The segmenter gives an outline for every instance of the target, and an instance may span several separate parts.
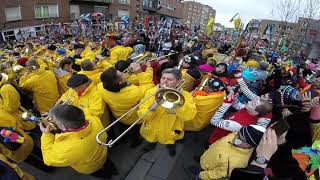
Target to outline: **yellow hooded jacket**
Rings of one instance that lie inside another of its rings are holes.
[[[58,90],[60,95],[64,94],[69,88],[67,85],[68,78],[69,79],[72,75],[72,74],[68,72],[63,70],[60,68],[55,68],[54,72],[55,74],[55,76],[57,80]]]
[[[137,74],[139,81],[140,86],[132,85],[130,85],[126,87],[121,89],[120,92],[111,92],[107,90],[105,90],[102,83],[101,82],[98,86],[98,91],[100,94],[105,103],[107,103],[114,117],[118,118],[120,117],[127,112],[137,104],[140,102],[140,101],[144,96],[147,90],[152,88],[154,85],[152,79],[153,73],[152,68],[147,68],[146,72],[142,72]],[[134,121],[138,119],[137,112],[138,108],[137,107],[132,113],[124,117],[121,121],[123,123],[127,125],[131,125]]]
[[[103,70],[101,69],[96,69],[92,71],[86,71],[82,70],[77,74],[83,74],[85,75],[95,83],[96,85],[100,83],[101,82],[100,77],[103,72]]]
[[[31,122],[21,120],[21,115],[23,112],[19,109],[21,106],[20,100],[20,96],[18,92],[13,85],[9,84],[0,85],[0,108],[9,113],[17,119],[19,124],[20,124],[19,128],[23,130],[30,130],[35,128],[36,126],[36,124]]]
[[[49,166],[61,167],[65,167],[70,166],[78,172],[85,174],[90,174],[100,169],[104,164],[107,158],[107,149],[103,146],[99,145],[96,140],[96,136],[103,128],[101,123],[97,117],[91,117],[86,117],[88,124],[86,127],[78,131],[70,132],[65,132],[57,134],[47,133],[43,133],[41,137],[41,148],[43,156],[44,163]],[[106,141],[107,137],[106,133],[99,137],[104,141]]]
[[[34,72],[32,72],[26,76],[21,77],[20,80],[20,86],[24,89],[33,92],[34,98],[37,106],[40,113],[44,113],[49,112],[50,109],[54,106],[56,102],[59,98],[60,97],[58,89],[57,81],[53,72],[48,70],[38,70]]]
[[[94,61],[95,59],[95,55],[94,51],[90,50],[92,49],[86,48],[81,54],[82,59],[81,57],[81,59],[77,59],[75,60],[75,64],[80,65],[81,65],[82,62],[86,60]]]
[[[162,107],[158,106],[155,111],[150,112],[143,118],[143,122],[141,126],[140,133],[148,142],[158,142],[162,144],[174,144],[176,140],[182,139],[184,136],[184,125],[185,121],[191,121],[195,116],[197,111],[195,104],[191,95],[189,92],[183,91],[182,94],[185,99],[185,104],[181,107],[174,110],[169,110]],[[144,113],[148,111],[149,107],[154,103],[155,97],[153,96],[140,106],[138,112],[138,116],[141,117]],[[149,96],[156,91],[157,91],[157,87],[155,87],[146,92],[145,98]]]
[[[101,69],[107,69],[113,66],[109,61],[109,58],[106,58],[106,59],[99,61],[98,61],[96,66]]]
[[[189,121],[185,121],[185,130],[190,131],[199,131],[206,127],[209,123],[211,118],[223,103],[224,97],[226,96],[225,92],[216,92],[205,95],[197,95],[193,98],[197,108],[197,113],[193,120]]]
[[[131,54],[133,52],[133,48],[129,47],[120,46],[116,46],[110,49],[110,63],[113,65],[117,63],[118,61],[123,60],[127,60],[127,59]]]
[[[21,170],[18,165],[14,163],[9,161],[7,158],[7,157],[0,153],[0,161],[1,161],[5,163],[13,169],[21,179],[22,180],[36,180],[34,179],[36,178],[31,175]]]
[[[32,151],[33,149],[33,139],[26,133],[22,130],[22,126],[20,122],[18,122],[22,120],[16,118],[6,111],[2,109],[0,109],[0,127],[8,128],[12,128],[12,129],[17,131],[20,135],[24,137],[24,141],[23,143],[17,150],[13,151],[9,149],[1,143],[0,144],[0,153],[3,154],[10,159],[18,163],[24,161]]]
[[[203,171],[199,173],[200,179],[207,180],[219,179],[225,177],[230,176],[233,169],[236,168],[243,168],[247,166],[250,157],[252,152],[253,152],[253,148],[247,149],[238,148],[233,145],[229,143],[236,137],[237,133],[230,133],[230,134],[215,142],[214,144],[210,145],[209,149],[205,151],[200,160],[200,164]]]
[[[83,110],[85,114],[86,118],[88,116],[95,116],[101,118],[103,115],[105,111],[105,104],[97,90],[97,86],[93,83],[92,82],[81,96],[78,96],[78,93],[74,90],[70,88],[68,91],[61,96],[60,100],[65,101],[66,99],[70,99],[70,95],[73,101],[72,105],[76,106]],[[106,120],[102,120],[103,125],[107,124]]]

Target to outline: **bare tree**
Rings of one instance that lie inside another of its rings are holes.
[[[304,0],[303,5],[301,9],[301,13],[298,15],[301,17],[299,22],[299,17],[297,23],[297,28],[295,28],[296,33],[294,33],[296,41],[299,42],[299,46],[302,47],[302,44],[305,43],[306,39],[307,39],[307,35],[310,29],[314,24],[319,17],[320,9],[320,0]]]
[[[275,42],[275,48],[277,45],[279,40],[279,36],[281,36],[286,29],[288,22],[293,22],[297,16],[297,15],[299,12],[299,8],[301,7],[302,1],[303,0],[277,0],[277,3],[274,10],[273,10],[279,17],[281,21],[280,25],[279,29],[280,28],[278,35],[276,38]]]

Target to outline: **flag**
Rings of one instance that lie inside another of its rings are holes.
[[[236,18],[234,21],[234,23],[235,29],[239,29],[241,25],[241,19],[240,18]]]
[[[214,25],[214,20],[216,20],[212,17],[210,17],[208,21],[206,29],[207,31],[207,35],[210,36],[212,34]]]

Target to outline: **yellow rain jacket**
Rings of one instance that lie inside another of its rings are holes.
[[[219,179],[225,177],[230,176],[233,169],[236,168],[243,168],[247,166],[250,157],[252,152],[253,152],[253,148],[247,149],[238,148],[228,142],[232,142],[236,135],[236,133],[230,133],[230,134],[222,138],[214,143],[215,144],[210,145],[209,149],[205,151],[200,160],[200,164],[203,171],[199,175],[201,180],[208,180]]]
[[[92,71],[86,71],[82,70],[77,74],[83,74],[85,75],[95,83],[96,85],[100,83],[101,82],[100,77],[103,72],[103,70],[101,69],[96,69]]]
[[[17,174],[21,179],[22,180],[36,180],[34,179],[36,178],[31,175],[23,171],[19,168],[17,164],[14,163],[9,161],[7,158],[7,157],[0,153],[0,161],[4,162],[6,164],[12,168]]]
[[[101,69],[105,69],[104,70],[109,68],[113,66],[109,61],[109,58],[105,58],[107,59],[102,60],[98,62],[97,62],[96,66]]]
[[[204,93],[206,92],[201,91],[202,93],[203,94],[198,94],[193,98],[197,108],[197,113],[193,120],[189,121],[185,121],[185,130],[190,131],[199,131],[206,127],[209,124],[210,120],[214,114],[219,108],[223,103],[224,97],[226,96],[225,92],[216,92],[208,94]]]
[[[130,74],[132,75],[128,75],[126,78],[127,81],[134,85],[139,86],[139,77],[135,74]]]
[[[41,148],[43,156],[44,163],[49,166],[61,167],[65,167],[70,166],[78,172],[85,174],[90,174],[102,168],[107,158],[107,149],[103,146],[98,144],[96,140],[96,136],[103,128],[101,122],[95,117],[86,117],[88,125],[82,129],[78,131],[58,133],[58,134],[47,133],[43,133],[41,137]],[[102,141],[106,141],[107,137],[106,132],[100,137]]]
[[[0,144],[0,153],[3,154],[10,159],[18,163],[24,161],[32,151],[33,149],[33,139],[21,129],[22,127],[21,123],[19,122],[20,120],[13,116],[8,112],[2,109],[0,109],[0,127],[11,128],[17,131],[20,135],[24,137],[24,141],[23,143],[17,150],[13,151],[9,149],[1,143]]]
[[[102,47],[100,46],[99,48],[94,51],[95,55],[95,56],[100,55],[102,51]]]
[[[48,70],[38,70],[34,72],[33,72],[26,76],[21,77],[20,80],[20,86],[24,89],[33,92],[34,98],[37,106],[40,113],[44,113],[49,112],[50,109],[54,106],[56,102],[59,98],[60,97],[57,84],[57,81],[53,72]]]
[[[189,92],[183,91],[182,94],[185,99],[185,104],[181,107],[174,110],[169,110],[162,107],[158,106],[155,111],[150,112],[143,118],[143,122],[141,126],[140,133],[147,141],[152,142],[158,142],[162,144],[174,144],[176,140],[182,139],[184,136],[184,122],[192,120],[195,116],[197,111],[195,104],[191,95]],[[138,116],[141,117],[144,113],[148,111],[149,107],[154,103],[155,97],[153,96],[140,106],[138,112]],[[147,91],[145,97],[149,96],[157,90],[157,86]]]
[[[20,102],[20,96],[18,92],[13,85],[9,84],[5,84],[1,86],[0,87],[0,108],[9,113],[17,119],[19,124],[20,124],[19,128],[23,130],[30,130],[35,128],[36,126],[36,124],[31,122],[21,120],[21,115],[23,112],[19,109],[21,105]]]
[[[38,60],[37,61],[40,66],[40,69],[45,70],[52,70],[50,71],[54,70],[55,66],[55,65],[52,61],[48,61],[47,59],[47,61],[42,58],[44,57],[40,57],[36,59]]]
[[[92,82],[89,86],[81,96],[79,96],[77,92],[71,88],[65,93],[61,96],[60,100],[65,101],[66,99],[73,100],[73,101],[72,105],[76,106],[82,109],[87,117],[88,116],[95,116],[101,118],[102,118],[105,112],[106,106],[97,90],[97,86],[93,83]],[[108,124],[106,119],[102,119],[102,121],[103,125],[104,125]]]
[[[133,48],[129,47],[120,46],[116,46],[110,49],[110,63],[113,65],[117,63],[117,62],[121,60],[125,60],[130,56],[133,51]]]
[[[90,50],[92,49],[86,48],[81,54],[82,59],[81,57],[81,59],[77,59],[75,60],[75,64],[80,65],[81,65],[82,62],[86,60],[94,61],[95,59],[95,55],[94,51]]]
[[[145,95],[146,91],[154,87],[154,84],[152,80],[153,73],[152,68],[147,68],[146,72],[142,72],[137,74],[139,78],[139,82],[140,86],[132,85],[130,85],[126,87],[121,89],[120,92],[111,92],[103,88],[103,84],[101,82],[98,86],[98,91],[104,101],[109,107],[114,117],[118,118],[120,117],[127,112],[133,107],[140,102],[140,101]],[[138,119],[137,112],[138,108],[135,110],[130,114],[124,117],[121,121],[123,123],[127,125],[131,125],[134,121]]]
[[[55,75],[55,76],[57,80],[58,90],[60,95],[64,94],[69,88],[67,85],[68,78],[69,79],[72,75],[72,74],[68,72],[63,70],[61,68],[57,69],[56,67],[54,71]]]

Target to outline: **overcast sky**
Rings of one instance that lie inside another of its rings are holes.
[[[215,23],[220,23],[228,27],[233,27],[233,23],[229,23],[229,21],[238,11],[245,26],[251,19],[279,19],[277,16],[275,9],[277,0],[194,0],[197,2],[208,5],[212,7],[216,10],[216,16]]]

